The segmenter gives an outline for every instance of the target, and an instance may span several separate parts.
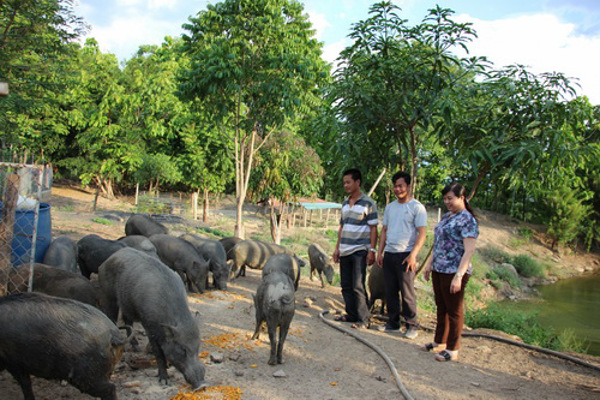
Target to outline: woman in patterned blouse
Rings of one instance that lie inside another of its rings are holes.
[[[432,277],[435,300],[437,308],[437,323],[433,342],[429,343],[421,348],[425,351],[433,351],[437,353],[435,357],[438,361],[457,360],[463,323],[463,305],[464,291],[472,271],[470,260],[474,253],[476,241],[479,233],[478,223],[466,199],[464,186],[456,182],[446,186],[442,191],[443,201],[449,212],[445,214],[434,230],[433,256],[429,260],[424,271],[424,278],[428,281]]]

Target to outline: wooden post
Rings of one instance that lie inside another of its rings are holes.
[[[307,226],[307,222],[308,212],[306,208],[304,208],[303,210],[304,224],[305,229]]]
[[[15,214],[18,200],[18,191],[21,177],[17,174],[8,174],[6,178],[6,187],[3,202],[2,217],[0,221],[0,296],[4,296],[7,292],[8,278],[8,274],[11,268],[11,250],[14,233]]]
[[[209,211],[209,193],[208,189],[206,189],[204,190],[203,201],[203,222],[207,222],[208,221]]]
[[[136,184],[135,201],[135,205],[138,206],[139,196],[139,183]]]
[[[198,194],[197,192],[193,192],[192,195],[192,201],[191,199],[192,205],[192,216],[194,221],[197,220],[198,216]]]
[[[313,210],[310,210],[310,226],[314,225],[313,224]]]
[[[330,218],[330,210],[332,209],[328,208],[326,214],[326,218],[325,227],[327,228],[329,226]]]
[[[100,191],[100,186],[98,186],[96,190],[95,197],[94,195],[93,208],[93,212],[96,212],[98,199]]]
[[[386,171],[386,168],[384,168],[376,181],[370,189],[367,194],[369,196],[371,196],[374,191],[380,182],[384,175]]]

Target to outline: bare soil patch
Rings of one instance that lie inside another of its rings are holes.
[[[319,313],[325,310],[343,310],[340,288],[328,286],[321,288],[318,280],[310,281],[303,275],[296,297],[296,312],[284,350],[284,365],[268,366],[269,344],[267,334],[262,332],[260,340],[249,340],[254,328],[254,310],[252,298],[260,279],[260,271],[249,270],[246,277],[241,277],[231,283],[229,292],[210,291],[204,295],[189,295],[190,309],[200,312],[199,325],[203,340],[200,357],[206,365],[208,382],[216,386],[227,387],[227,395],[212,388],[196,397],[211,399],[381,399],[402,398],[384,361],[374,352],[350,336],[333,329],[320,320]],[[434,360],[433,355],[420,351],[418,347],[432,340],[432,333],[421,330],[417,339],[411,341],[394,334],[361,329],[358,333],[382,348],[393,360],[407,389],[415,399],[598,399],[600,395],[600,373],[562,360],[485,339],[464,338],[459,362],[440,363]],[[124,224],[132,203],[100,199],[96,214],[90,212],[94,194],[65,188],[53,188],[52,217],[54,236],[65,235],[77,239],[92,232],[108,238],[118,238],[124,234]],[[136,353],[127,348],[113,375],[120,399],[169,399],[188,389],[182,375],[173,367],[169,368],[170,383],[167,387],[158,383],[157,370],[151,355],[144,352]],[[69,385],[33,378],[35,392],[37,400],[74,399],[90,399]],[[21,390],[11,376],[5,371],[0,374],[0,398],[10,400],[22,398]],[[503,233],[514,228],[483,219],[481,236],[492,243],[501,242]],[[267,229],[261,217],[249,211],[247,233]],[[175,221],[165,223],[176,233],[199,223]],[[433,326],[433,320],[430,315],[420,315],[423,325]],[[225,228],[225,223],[216,208],[213,221]],[[110,219],[112,226],[92,221],[99,217]],[[600,366],[600,358],[578,355],[596,364]],[[143,330],[140,325],[137,330],[144,346]],[[285,377],[273,377],[275,371],[284,371]]]

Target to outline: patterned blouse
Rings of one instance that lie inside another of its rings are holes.
[[[479,234],[478,224],[476,220],[470,212],[465,209],[455,215],[449,212],[444,215],[434,230],[433,270],[440,273],[453,274],[457,272],[462,257],[464,253],[464,246],[463,239],[468,237],[477,238]],[[466,274],[472,274],[472,266],[470,263]]]

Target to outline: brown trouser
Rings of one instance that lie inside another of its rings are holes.
[[[458,350],[460,347],[460,341],[464,318],[463,309],[463,301],[465,288],[470,276],[465,274],[462,281],[461,290],[453,294],[450,293],[450,286],[455,274],[446,274],[433,271],[432,276],[433,287],[437,309],[437,322],[434,339],[437,344],[446,344],[447,350]]]

